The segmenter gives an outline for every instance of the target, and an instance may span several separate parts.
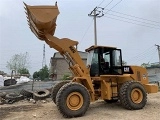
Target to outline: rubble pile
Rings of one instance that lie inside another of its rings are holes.
[[[8,93],[4,92],[0,92],[0,105],[7,104],[11,104],[15,102],[17,102],[21,100],[25,100],[23,99],[30,101],[28,102],[36,103],[36,101],[41,100],[43,100],[50,97],[51,95],[50,91],[51,91],[50,89],[46,89],[42,90],[32,91],[24,89],[22,89],[19,94],[15,93],[16,92]]]

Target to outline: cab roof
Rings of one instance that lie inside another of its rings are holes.
[[[97,48],[101,48],[112,49],[116,49],[116,47],[106,46],[100,46],[94,45],[90,47],[85,50],[87,52],[88,52]]]

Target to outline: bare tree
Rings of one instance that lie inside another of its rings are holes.
[[[16,74],[17,72],[18,74],[18,71],[25,68],[26,69],[30,68],[29,67],[29,56],[27,52],[23,54],[22,53],[13,55],[11,59],[9,60],[11,61],[7,61],[7,66],[6,67],[11,70],[14,70]]]

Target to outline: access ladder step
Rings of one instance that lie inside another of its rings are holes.
[[[118,96],[112,96],[114,97],[110,97],[113,99],[118,99]]]

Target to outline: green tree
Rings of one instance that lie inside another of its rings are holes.
[[[33,77],[34,79],[38,79],[40,75],[39,76],[39,71],[38,73],[37,71],[33,73]]]
[[[64,74],[62,80],[69,80],[70,79],[70,75],[68,74]]]
[[[18,73],[23,74],[29,74],[29,70],[26,68],[22,68],[18,70]]]
[[[147,67],[151,65],[148,63],[142,63],[141,66],[146,68]]]
[[[45,79],[49,78],[49,70],[46,64],[42,69],[40,69],[39,73],[39,77],[41,80],[45,80]]]
[[[6,67],[11,70],[14,70],[16,74],[17,73],[18,73],[25,70],[26,68],[26,71],[29,67],[29,56],[27,52],[23,54],[22,53],[13,55],[11,59],[8,61],[7,62],[7,66]]]
[[[155,68],[156,67],[160,67],[160,65],[157,61],[157,63],[151,63],[151,65],[148,61],[148,63],[145,63],[141,64],[141,66],[146,68],[149,67]]]
[[[33,77],[35,80],[37,78],[43,81],[44,80],[49,78],[49,70],[47,66],[46,64],[44,67],[37,72],[38,71],[34,72]]]

